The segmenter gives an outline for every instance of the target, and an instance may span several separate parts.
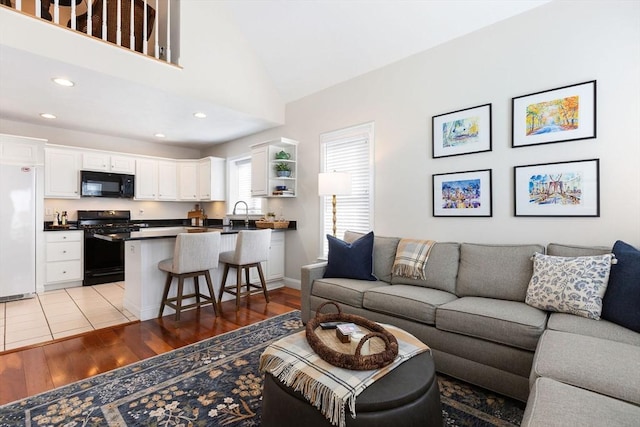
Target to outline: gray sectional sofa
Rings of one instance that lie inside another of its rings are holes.
[[[373,245],[373,270],[376,281],[345,278],[323,278],[327,263],[321,262],[301,267],[301,296],[302,318],[305,323],[314,316],[316,308],[325,301],[337,301],[344,312],[360,315],[374,321],[392,324],[408,331],[430,346],[438,371],[528,403],[522,425],[530,426],[571,425],[640,425],[640,334],[605,320],[594,320],[570,314],[547,312],[524,303],[528,285],[533,273],[532,257],[535,252],[558,256],[585,256],[611,253],[611,248],[583,247],[555,244],[496,245],[465,243],[436,243],[430,252],[423,279],[412,279],[391,274],[400,238],[376,236]],[[352,242],[361,237],[360,233],[346,232],[345,241]]]

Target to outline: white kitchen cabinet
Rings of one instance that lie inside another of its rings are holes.
[[[158,192],[158,161],[149,159],[136,159],[135,180],[135,198],[138,200],[156,200]]]
[[[224,158],[208,157],[199,161],[198,166],[198,173],[199,177],[198,188],[198,199],[202,201],[225,201],[225,185],[226,161]]]
[[[268,261],[266,264],[266,280],[269,281],[280,280],[284,278],[285,270],[285,232],[272,232]]]
[[[177,200],[177,166],[175,162],[167,160],[141,159],[136,159],[135,184],[135,198],[138,200]]]
[[[252,197],[267,196],[269,191],[268,174],[268,146],[264,145],[262,146],[252,147],[251,154],[251,193]]]
[[[279,139],[256,144],[251,147],[251,175],[252,179],[251,188],[252,196],[257,197],[295,197],[297,193],[297,148],[298,142],[287,138],[279,138]],[[289,166],[290,171],[290,176],[279,176],[275,166],[282,164]],[[277,187],[285,187],[283,191]],[[279,156],[283,153],[283,157]]]
[[[82,252],[83,254],[83,231],[54,231],[45,233],[45,285],[49,285],[70,282],[81,282],[83,278]]]
[[[45,197],[50,198],[80,198],[79,187],[80,155],[79,151],[45,147]]]
[[[44,152],[43,148],[46,140],[4,134],[0,134],[0,160],[2,163],[32,165],[42,165],[44,161],[42,153]]]
[[[135,174],[135,160],[133,157],[113,155],[106,152],[82,152],[82,170],[100,171],[118,173],[131,174]]]
[[[158,162],[158,200],[177,200],[177,166],[175,161],[162,160]]]
[[[179,187],[178,195],[180,200],[198,200],[198,184],[199,180],[198,169],[198,161],[181,161],[177,163],[178,171],[178,189]]]

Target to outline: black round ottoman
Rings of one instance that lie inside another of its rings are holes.
[[[429,353],[425,352],[406,361],[367,388],[356,399],[356,419],[352,418],[349,409],[345,408],[347,426],[388,427],[421,426],[442,426],[442,415],[439,390],[436,378],[433,360]],[[273,427],[300,426],[311,427],[320,426],[324,427],[331,426],[330,422],[298,392],[286,386],[270,374],[266,374],[264,382],[261,423],[262,427]]]

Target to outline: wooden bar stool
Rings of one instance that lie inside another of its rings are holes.
[[[261,262],[267,261],[269,253],[271,234],[271,229],[266,229],[262,230],[244,230],[238,232],[235,251],[220,252],[220,262],[225,263],[224,271],[218,299],[220,305],[224,292],[229,293],[236,296],[236,311],[239,309],[241,297],[259,293],[263,293],[268,304],[269,300],[264,275]],[[236,284],[232,285],[226,286],[226,282],[230,268],[236,268]],[[260,284],[252,284],[250,281],[250,268],[257,268],[260,280]],[[245,270],[246,284],[246,291],[242,293],[242,271]]]
[[[220,240],[221,236],[219,232],[202,232],[200,233],[181,233],[177,235],[173,258],[163,260],[158,263],[158,269],[168,272],[161,305],[158,316],[161,317],[165,306],[169,306],[175,310],[175,320],[180,321],[180,314],[183,309],[198,308],[204,304],[211,303],[217,316],[215,293],[209,270],[218,267],[218,263],[220,251]],[[184,279],[190,277],[194,278],[194,292],[184,295]],[[200,293],[199,276],[204,276],[206,280],[209,296]],[[177,293],[175,297],[167,297],[174,277],[178,279]],[[195,297],[195,302],[183,306],[183,300]]]

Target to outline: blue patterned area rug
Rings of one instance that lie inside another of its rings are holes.
[[[260,426],[260,413],[262,378],[258,371],[259,358],[264,349],[272,342],[302,328],[299,311],[294,311],[121,368],[0,407],[0,426],[254,426]],[[523,413],[523,404],[447,377],[439,376],[445,426],[519,426]]]

